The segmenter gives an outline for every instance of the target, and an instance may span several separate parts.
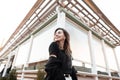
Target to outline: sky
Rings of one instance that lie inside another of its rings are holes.
[[[1,0],[0,3],[0,29],[1,27],[0,32],[0,46],[3,46],[5,43],[9,38],[21,22],[32,7],[37,0],[11,0],[13,1],[9,0]],[[109,3],[108,0],[93,0],[102,11],[109,19],[120,31],[120,14],[119,7],[120,5],[118,1],[120,0],[109,0]]]
[[[94,4],[95,2],[96,4],[100,9],[112,23],[116,26],[119,31],[120,31],[120,7],[119,0],[93,0]]]
[[[16,29],[24,18],[29,11],[30,10],[37,0],[1,0],[0,3],[0,46],[3,46],[5,43]]]

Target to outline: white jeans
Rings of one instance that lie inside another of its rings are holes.
[[[64,78],[67,80],[72,80],[71,76],[67,77]]]

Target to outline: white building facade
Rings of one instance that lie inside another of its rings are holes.
[[[85,3],[84,1],[74,0],[71,1],[67,0],[64,1],[60,0],[57,1],[53,0],[44,1],[38,0],[29,13],[21,23],[18,28],[13,34],[4,48],[1,52],[2,53],[1,58],[1,62],[0,66],[2,70],[3,64],[6,64],[8,66],[11,61],[12,65],[12,69],[15,68],[17,69],[18,73],[22,73],[18,75],[18,79],[24,80],[27,79],[25,76],[24,72],[35,71],[39,69],[40,67],[43,68],[46,61],[49,57],[48,48],[50,44],[53,40],[54,32],[56,28],[61,27],[65,29],[69,32],[70,36],[70,41],[72,52],[73,60],[73,64],[78,71],[78,76],[79,80],[88,80],[86,79],[95,80],[120,80],[119,74],[120,72],[120,61],[119,57],[120,57],[119,51],[120,53],[120,48],[117,46],[120,46],[120,38],[118,34],[108,26],[106,24],[100,17],[93,12],[86,8]],[[6,70],[5,68],[3,75],[3,77],[6,73]]]

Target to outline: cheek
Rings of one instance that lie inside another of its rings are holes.
[[[63,34],[62,39],[66,39],[64,35]]]

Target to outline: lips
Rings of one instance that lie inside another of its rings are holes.
[[[57,39],[61,37],[59,36],[54,37]]]

